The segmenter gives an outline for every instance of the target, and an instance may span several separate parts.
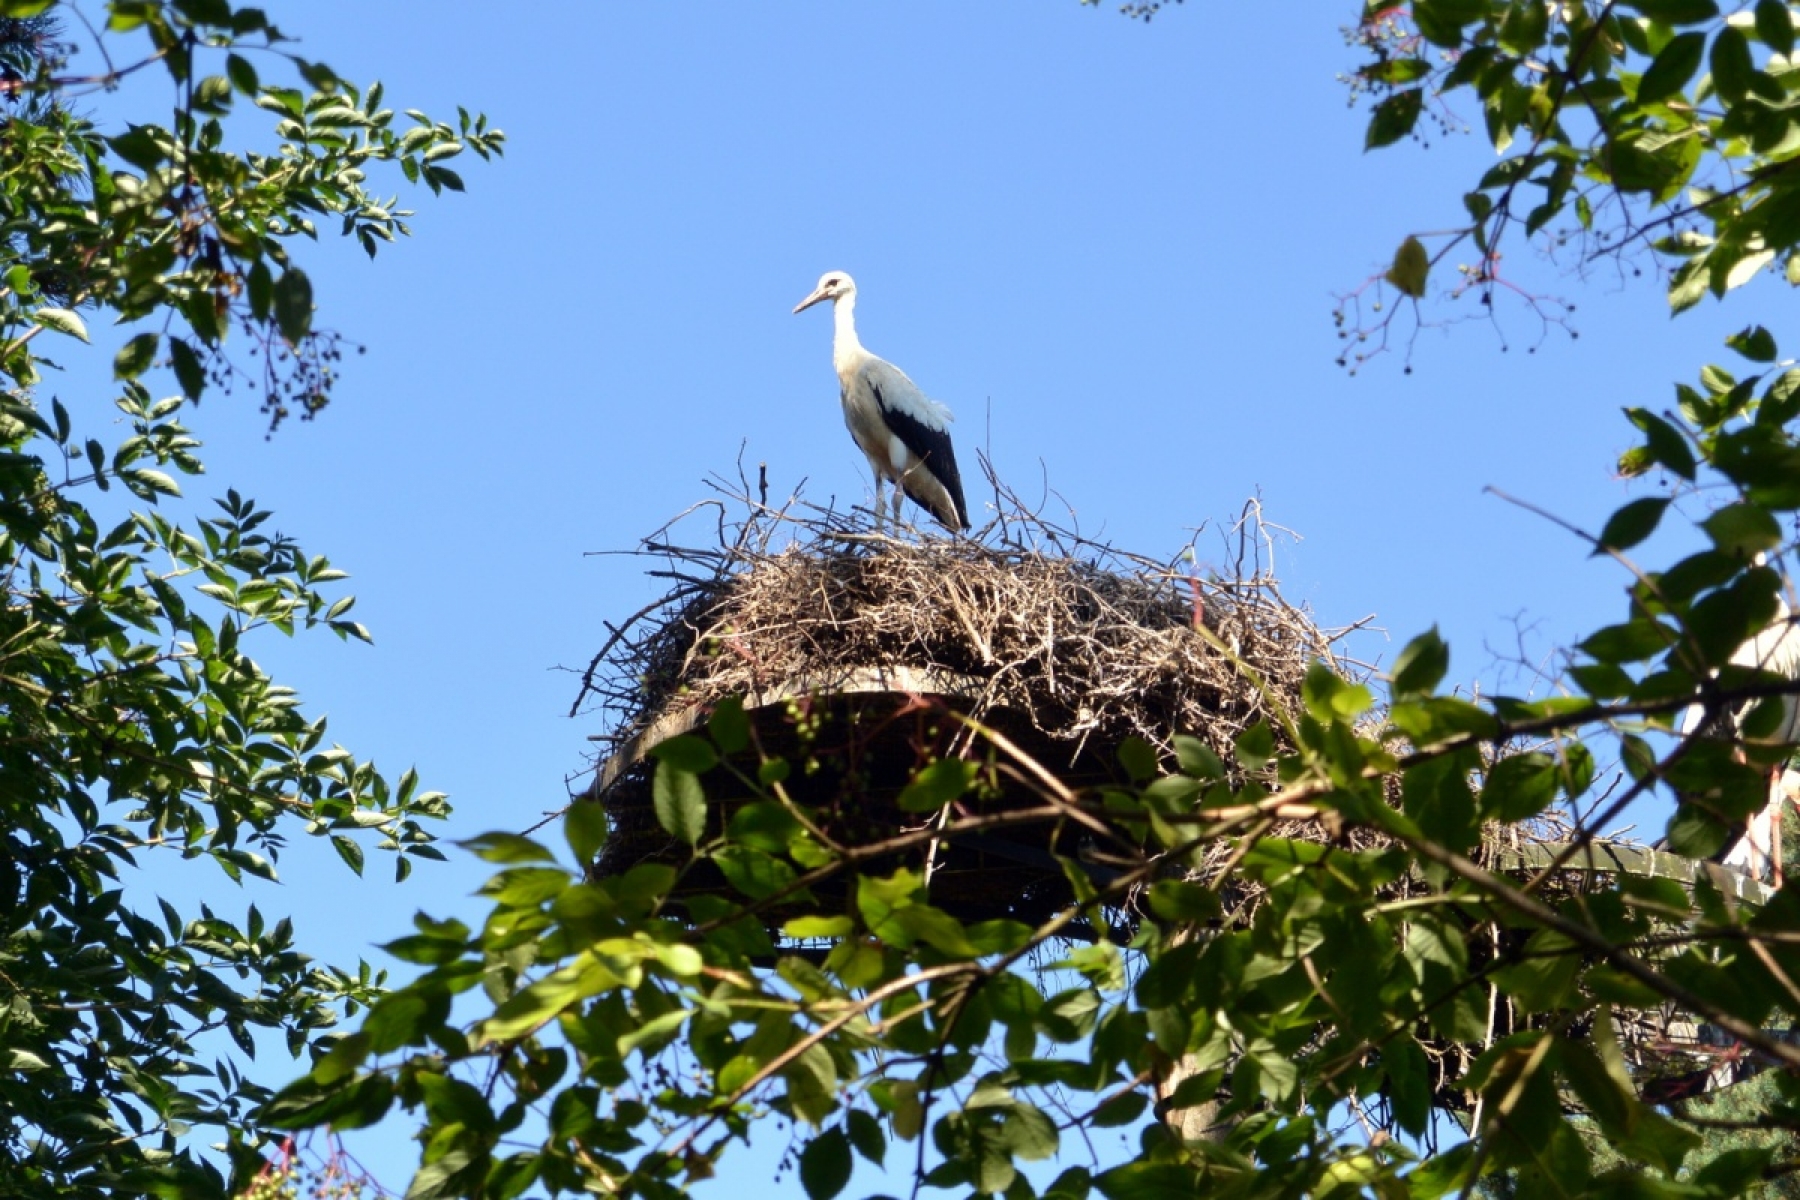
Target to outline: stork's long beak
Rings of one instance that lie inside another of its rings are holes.
[[[798,313],[815,304],[827,298],[825,290],[821,288],[816,290],[802,301],[794,308],[793,312]]]

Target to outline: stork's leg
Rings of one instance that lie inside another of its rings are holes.
[[[874,476],[874,501],[873,505],[876,534],[882,532],[884,515],[883,504],[883,478],[877,470]]]
[[[1776,786],[1778,794],[1775,801],[1776,805],[1771,823],[1771,851],[1773,867],[1773,885],[1778,891],[1784,886],[1784,870],[1781,825],[1782,821],[1782,801],[1779,795],[1779,782]]]
[[[893,487],[891,515],[896,535],[902,528],[901,508],[904,495],[904,490],[897,481]]]
[[[1780,830],[1784,797],[1782,772],[1779,768],[1769,773],[1765,808],[1752,823],[1747,831],[1753,836],[1759,832],[1761,836],[1761,844],[1756,844],[1757,860],[1756,878],[1762,879],[1766,871],[1775,888],[1779,889],[1782,885],[1783,871]]]

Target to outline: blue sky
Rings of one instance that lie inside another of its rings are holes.
[[[1289,595],[1331,626],[1376,616],[1352,649],[1372,661],[1435,622],[1452,642],[1454,678],[1495,680],[1523,625],[1537,657],[1619,613],[1624,577],[1553,526],[1482,491],[1500,487],[1594,530],[1631,492],[1611,471],[1630,436],[1622,405],[1663,406],[1757,304],[1704,307],[1671,324],[1659,283],[1600,265],[1578,279],[1516,247],[1504,266],[1527,288],[1576,300],[1580,340],[1539,334],[1529,310],[1503,303],[1501,335],[1478,321],[1419,334],[1409,375],[1392,353],[1352,378],[1335,364],[1334,298],[1382,268],[1403,235],[1452,225],[1461,193],[1493,159],[1477,135],[1363,154],[1363,121],[1335,76],[1356,64],[1339,31],[1358,4],[1177,5],[1148,25],[1068,0],[770,5],[560,4],[513,19],[469,0],[414,5],[272,0],[270,16],[349,79],[381,79],[395,108],[484,110],[510,137],[503,162],[458,161],[468,195],[408,194],[416,236],[370,263],[349,243],[309,251],[322,321],[360,342],[326,415],[269,439],[249,396],[209,396],[190,424],[208,444],[209,477],[188,488],[197,500],[233,485],[277,511],[276,525],[349,572],[375,647],[264,643],[259,658],[332,720],[332,736],[396,774],[410,763],[457,808],[449,836],[526,827],[562,805],[595,726],[565,717],[581,667],[620,620],[661,590],[632,559],[589,554],[626,548],[707,492],[704,477],[765,461],[776,493],[805,478],[811,500],[866,503],[868,470],[841,425],[824,312],[789,313],[828,268],[855,274],[861,338],[953,409],[966,476],[980,447],[1025,495],[1047,478],[1089,531],[1142,554],[1169,555],[1260,492],[1268,517],[1304,538],[1278,564]],[[314,954],[350,961],[402,932],[415,908],[472,915],[481,866],[461,856],[395,890],[382,878],[353,885],[330,853],[285,858],[283,891],[255,896],[266,912],[289,909]]]

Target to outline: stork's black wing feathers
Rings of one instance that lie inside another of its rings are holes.
[[[957,529],[969,529],[966,504],[949,432],[945,427],[933,428],[902,407],[887,403],[878,384],[870,379],[871,390],[887,425],[944,488],[954,504]],[[907,494],[924,508],[931,509],[930,503],[914,491],[910,478],[901,480]]]

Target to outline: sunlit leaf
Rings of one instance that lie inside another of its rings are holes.
[[[802,1186],[809,1200],[831,1200],[848,1184],[852,1171],[850,1139],[842,1129],[834,1128],[825,1131],[808,1142],[800,1155],[799,1172]]]
[[[1679,33],[1669,40],[1643,75],[1638,86],[1637,97],[1639,104],[1650,104],[1679,94],[1698,72],[1705,56],[1706,36],[1700,32]]]
[[[1418,87],[1392,93],[1377,105],[1369,123],[1365,138],[1365,149],[1373,149],[1392,144],[1408,135],[1415,124],[1422,109],[1423,90]]]
[[[1417,237],[1409,236],[1405,238],[1396,252],[1393,262],[1384,277],[1403,294],[1416,299],[1425,297],[1430,266],[1429,255]]]
[[[706,803],[699,779],[693,772],[683,770],[666,760],[658,762],[653,778],[653,804],[658,822],[664,830],[681,841],[691,845],[697,844],[705,832]]]
[[[1628,503],[1613,513],[1600,534],[1600,547],[1596,549],[1595,554],[1608,550],[1626,550],[1639,544],[1654,532],[1670,502],[1667,497],[1645,497]]]

